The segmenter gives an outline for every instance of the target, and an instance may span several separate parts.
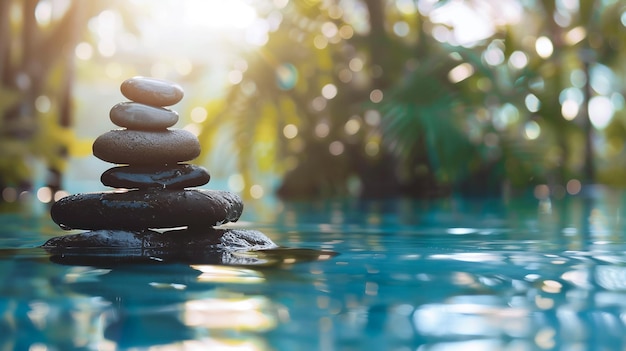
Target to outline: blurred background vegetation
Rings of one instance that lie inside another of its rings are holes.
[[[626,185],[626,0],[241,0],[121,1],[7,0],[0,2],[0,187],[3,201],[12,202],[29,192],[45,203],[69,192],[85,191],[76,184],[90,178],[91,191],[108,165],[92,158],[90,144],[96,136],[114,127],[108,120],[108,109],[123,99],[117,86],[131,75],[153,76],[178,82],[187,90],[183,103],[172,107],[182,115],[178,126],[197,134],[204,152],[195,162],[207,167],[214,177],[209,187],[222,187],[255,198],[274,192],[285,198],[360,196],[370,198],[399,196],[426,197],[460,194],[471,196],[497,196],[507,193],[533,193],[537,198],[578,193],[585,183],[601,183],[619,187]]]

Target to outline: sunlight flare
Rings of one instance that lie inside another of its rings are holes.
[[[223,29],[234,28],[240,29],[247,28],[257,19],[256,11],[249,5],[242,1],[238,0],[221,1],[213,0],[188,0],[182,4],[185,9],[185,18],[189,25]]]

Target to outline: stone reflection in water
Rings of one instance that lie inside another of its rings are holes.
[[[70,314],[63,321],[63,330],[69,331],[78,338],[69,349],[74,349],[76,345],[105,350],[143,348],[166,350],[194,348],[200,349],[247,350],[270,350],[264,334],[289,321],[289,309],[267,296],[267,289],[272,289],[271,278],[277,274],[283,277],[290,274],[289,269],[268,269],[272,267],[288,267],[298,263],[331,259],[336,253],[316,250],[280,248],[247,253],[236,253],[237,266],[207,264],[200,260],[193,265],[172,264],[156,261],[151,264],[105,264],[98,267],[84,267],[85,260],[89,255],[62,258],[63,263],[77,263],[81,266],[69,267],[55,289],[64,296],[74,296],[73,301],[80,301],[79,296],[94,296]],[[51,310],[42,304],[31,304],[32,311],[29,315],[36,323],[45,323],[47,327],[58,324],[58,313],[51,313],[48,320],[43,320],[44,312]],[[43,339],[50,345],[56,345],[54,339]],[[53,308],[67,309],[62,304],[56,303]],[[101,255],[91,263],[103,263]],[[253,262],[247,266],[240,262]],[[100,307],[96,310],[90,303]]]
[[[222,347],[227,350],[236,346],[248,350],[260,350],[267,349],[258,333],[275,327],[279,308],[266,297],[253,294],[245,294],[227,289],[222,284],[257,284],[265,282],[262,274],[243,268],[216,266],[193,266],[169,265],[156,267],[151,265],[132,265],[122,269],[92,269],[77,267],[67,272],[64,287],[76,294],[98,297],[104,307],[99,316],[88,321],[75,314],[73,320],[66,322],[64,327],[69,328],[74,325],[95,330],[93,334],[83,334],[96,348],[106,349],[105,345],[112,345],[111,349],[124,349],[150,347],[158,347],[163,350],[190,347]]]

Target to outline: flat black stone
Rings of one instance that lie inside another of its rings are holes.
[[[156,130],[165,129],[173,126],[178,122],[179,117],[177,112],[164,108],[147,105],[135,102],[123,102],[115,105],[110,111],[110,119],[115,125],[129,129],[140,130]]]
[[[210,176],[208,172],[205,168],[199,166],[188,164],[179,164],[171,166],[122,166],[110,168],[101,175],[101,181],[104,185],[117,188],[124,188],[131,189],[136,188],[143,189],[147,188],[176,189],[182,189],[188,187],[202,186],[210,181]]]
[[[144,249],[167,249],[172,252],[177,250],[190,251],[198,249],[204,249],[234,251],[241,251],[267,249],[278,247],[269,238],[259,231],[239,229],[223,229],[210,227],[205,229],[181,229],[162,232],[151,230],[139,230],[135,231],[123,230],[98,230],[75,234],[53,237],[41,246],[45,249],[77,249],[106,248]]]
[[[98,230],[51,238],[41,246],[48,252],[53,255],[53,260],[60,263],[98,265],[114,263],[167,262],[174,262],[226,264],[255,264],[264,263],[263,259],[259,258],[233,255],[233,253],[257,250],[265,250],[278,248],[275,243],[261,232],[254,230],[205,228],[207,229],[185,229],[160,232],[149,230],[132,231],[122,230]]]
[[[237,221],[243,210],[243,203],[239,196],[230,192],[199,189],[183,189],[179,190],[161,189],[147,189],[122,192],[110,192],[77,194],[68,196],[61,199],[52,206],[51,213],[52,218],[62,229],[115,229],[138,230],[150,228],[169,228],[186,226],[204,228]]]

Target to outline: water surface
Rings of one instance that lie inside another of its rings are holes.
[[[0,214],[0,349],[5,350],[144,350],[526,350],[617,350],[626,346],[626,237],[624,233],[625,198],[622,193],[600,189],[591,194],[548,200],[518,199],[410,201],[278,203],[263,207],[250,206],[237,227],[261,230],[285,250],[240,254],[252,264],[224,266],[201,264],[164,263],[155,258],[154,264],[90,265],[54,263],[38,246],[51,236],[66,234],[53,224],[44,212],[28,211]]]

